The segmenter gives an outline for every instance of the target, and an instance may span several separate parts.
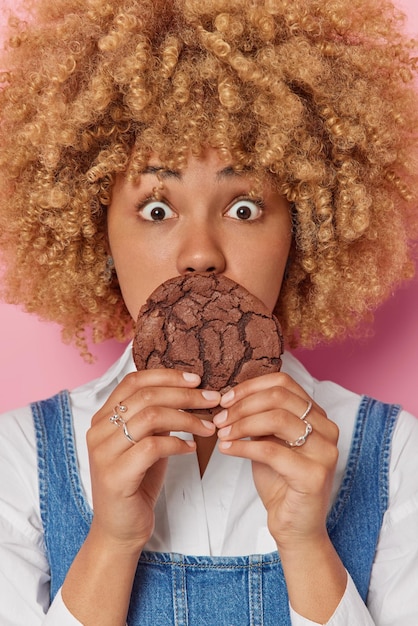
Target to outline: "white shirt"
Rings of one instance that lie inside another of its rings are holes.
[[[222,455],[216,447],[202,480],[195,454],[170,458],[164,487],[157,504],[155,533],[146,548],[151,550],[228,556],[271,552],[277,548],[267,528],[266,513],[253,484],[250,461]],[[67,610],[59,593],[49,609],[49,569],[44,550],[42,524],[40,515],[35,435],[30,408],[26,407],[0,416],[0,626],[81,626]],[[372,573],[367,610],[349,577],[344,597],[326,626],[418,626],[418,420],[403,411],[394,432],[390,469],[389,506],[384,519]],[[340,455],[333,488],[333,499],[337,493],[344,471],[360,397],[330,382],[317,382],[292,355],[285,353],[282,366],[327,413],[340,429]],[[113,389],[134,366],[129,345],[122,357],[101,378],[71,392],[77,452],[82,482],[88,501],[92,502],[87,450],[85,436],[92,416],[106,400]],[[292,626],[307,626],[315,624],[291,611]],[[185,439],[191,435],[180,433]]]

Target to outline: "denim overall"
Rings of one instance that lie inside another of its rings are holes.
[[[175,553],[144,552],[140,558],[134,583],[128,617],[128,626],[246,626],[290,626],[287,590],[278,552],[237,557],[188,556]],[[327,521],[329,535],[346,568],[350,573],[362,597],[366,601],[372,565],[383,516],[388,503],[388,471],[392,433],[400,408],[395,405],[386,405],[363,396],[359,409],[348,461],[341,486]],[[40,506],[51,577],[51,602],[62,583],[71,564],[87,535],[93,514],[83,492],[77,466],[70,401],[66,391],[50,399],[32,405],[37,439],[39,466]]]

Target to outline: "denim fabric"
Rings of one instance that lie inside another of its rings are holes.
[[[129,626],[143,624],[151,626],[165,626],[172,624],[179,626],[199,625],[212,626],[258,626],[289,625],[290,621],[287,594],[278,554],[254,555],[243,557],[200,557],[147,552],[142,555],[139,563],[133,589],[131,606],[128,617]],[[141,597],[141,601],[134,600]]]
[[[189,556],[172,553],[143,552],[139,561],[133,588],[128,618],[128,626],[196,626],[290,626],[287,591],[278,553],[233,557]],[[328,518],[328,530],[332,541],[364,600],[366,600],[372,565],[383,516],[388,504],[388,474],[392,434],[400,408],[395,405],[385,405],[364,396],[360,405],[347,466],[340,490]],[[85,498],[78,471],[69,396],[66,391],[50,399],[32,405],[37,440],[39,463],[40,507],[44,529],[46,549],[51,571],[51,601],[59,589],[74,558],[88,533],[93,514]]]

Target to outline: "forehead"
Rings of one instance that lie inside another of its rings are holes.
[[[273,181],[272,176],[264,171],[257,171],[246,163],[234,162],[233,158],[222,156],[215,148],[207,148],[197,155],[189,153],[186,158],[165,158],[155,154],[150,154],[146,160],[141,156],[139,163],[134,163],[127,173],[127,178],[136,183],[140,183],[141,179],[146,180],[148,176],[157,178],[161,184],[166,181],[176,181],[185,183],[193,178],[210,178],[217,184],[231,184],[235,182],[248,183],[254,191],[262,189],[265,185],[272,186]]]

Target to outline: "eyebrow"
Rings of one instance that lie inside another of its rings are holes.
[[[216,179],[221,180],[235,177],[239,177],[251,171],[251,167],[247,167],[241,170],[234,169],[232,166],[228,166],[218,172],[217,171]]]
[[[141,171],[141,175],[148,174],[154,175],[158,175],[160,179],[174,178],[180,181],[182,177],[180,172],[175,170],[168,169],[161,166],[148,166],[143,170]]]
[[[160,179],[164,180],[165,179],[173,178],[177,180],[182,181],[182,175],[181,171],[169,169],[162,166],[154,166],[150,165],[141,171],[141,175],[148,174],[154,175],[158,175]],[[228,166],[217,172],[216,176],[217,180],[221,181],[222,180],[241,176],[251,170],[251,168],[245,168],[242,170],[235,170],[232,166]]]

